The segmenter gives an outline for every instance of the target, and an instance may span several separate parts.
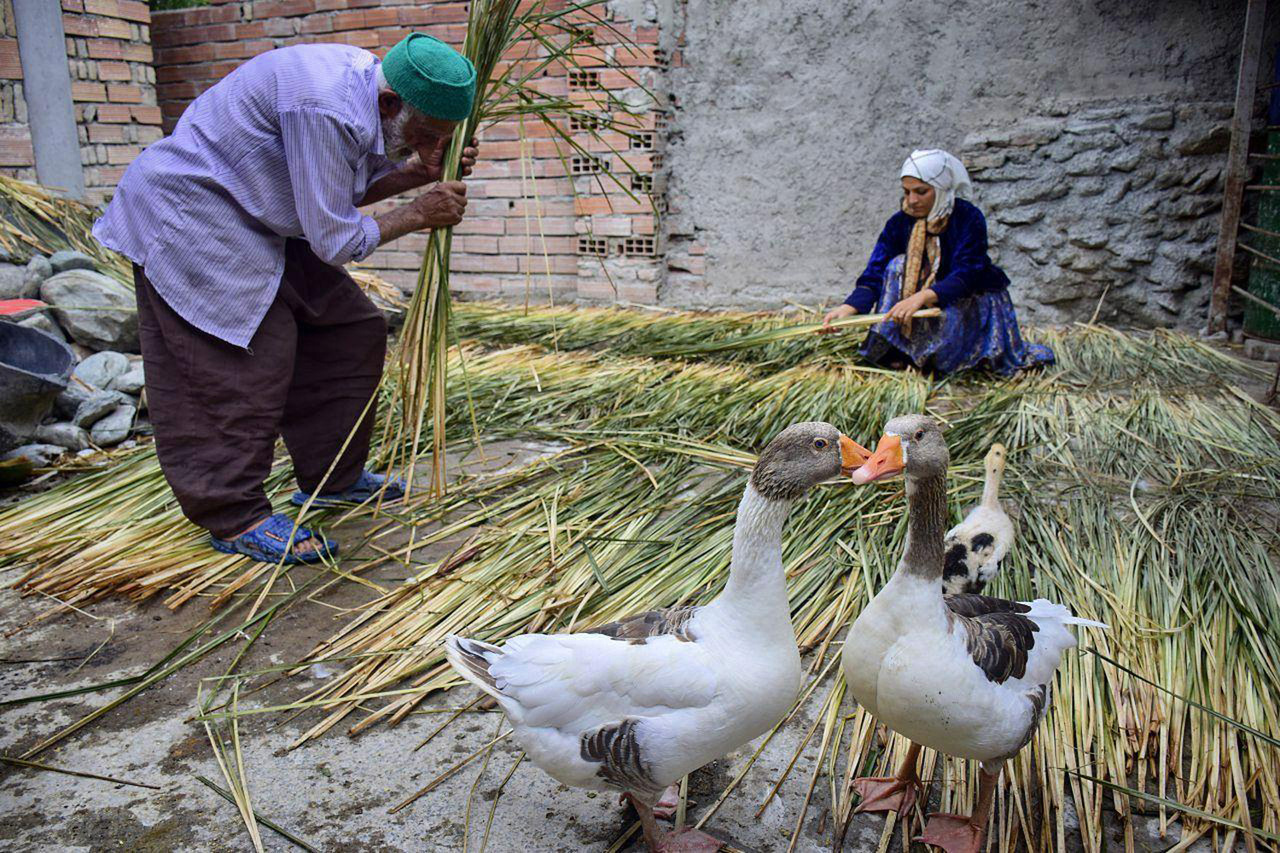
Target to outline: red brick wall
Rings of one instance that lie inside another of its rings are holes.
[[[0,5],[0,172],[8,176],[31,181],[35,180],[34,159],[23,91],[23,81],[11,0],[1,0]]]
[[[137,0],[61,0],[71,83],[86,188],[91,202],[103,199],[116,184],[126,166],[145,145],[161,137],[160,112],[156,104],[147,5]],[[11,0],[4,0],[0,8],[0,172],[26,180],[35,180],[34,159],[27,120],[22,73]]]
[[[611,301],[656,302],[659,271],[654,216],[648,203],[636,204],[613,185],[589,175],[565,174],[573,152],[538,122],[505,122],[486,128],[481,137],[481,160],[469,184],[468,218],[456,229],[452,262],[454,290],[477,295]],[[431,3],[388,0],[212,0],[206,7],[155,13],[153,27],[157,91],[166,129],[172,128],[187,103],[247,59],[274,48],[305,43],[336,42],[363,47],[380,55],[411,31],[424,31],[460,47],[466,30],[467,4],[453,0]],[[542,74],[535,83],[544,92],[571,96],[582,104],[603,104],[602,92],[633,89],[635,84],[605,65],[605,57],[615,55],[617,37],[603,27],[596,31],[598,88],[583,88],[558,66]],[[414,233],[382,248],[364,263],[407,290],[414,285],[427,236]],[[618,59],[652,91],[662,72],[657,32],[620,20],[610,23],[641,46],[635,54],[618,54]],[[648,111],[639,126],[653,135],[644,139],[656,150],[634,150],[631,138],[613,133],[609,140],[639,172],[653,179],[663,136],[655,127],[655,112]],[[586,144],[590,134],[565,128]],[[628,174],[620,162],[610,164]]]
[[[162,137],[161,116],[156,100],[153,54],[150,42],[150,12],[147,4],[138,0],[61,0],[81,153],[86,187],[90,200],[98,201],[110,193],[133,158],[148,144]]]

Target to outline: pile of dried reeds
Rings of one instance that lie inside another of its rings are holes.
[[[15,257],[25,257],[37,252],[48,255],[60,250],[75,249],[87,254],[97,262],[98,269],[132,286],[132,268],[127,259],[105,248],[94,239],[91,232],[96,213],[92,207],[77,201],[56,196],[40,186],[0,175],[0,247]]]

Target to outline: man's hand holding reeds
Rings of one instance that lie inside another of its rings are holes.
[[[444,158],[453,137],[443,137],[431,152],[419,151],[418,158],[418,167],[421,171],[423,179],[421,185],[440,180],[444,172]],[[478,142],[473,138],[462,151],[459,162],[459,177],[465,177],[470,175],[474,167],[478,153]]]
[[[464,216],[466,205],[466,184],[460,181],[437,183],[412,201],[375,218],[380,231],[379,246],[406,234],[428,228],[436,228],[457,225]]]

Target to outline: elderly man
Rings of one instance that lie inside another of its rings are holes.
[[[403,497],[403,483],[364,470],[374,418],[370,401],[380,381],[388,330],[383,316],[342,268],[406,233],[459,223],[466,206],[464,183],[441,183],[441,160],[457,123],[471,113],[477,79],[471,63],[443,42],[415,32],[391,49],[382,63],[370,52],[342,45],[307,45],[274,50],[246,63],[191,103],[171,136],[150,146],[129,166],[94,235],[133,261],[148,398],[160,465],[187,518],[209,531],[214,548],[267,561],[312,562],[337,551],[335,545],[273,510],[263,490],[277,436],[283,435],[300,486],[292,501],[302,505],[317,489],[316,504]],[[430,183],[415,199],[375,218],[357,208]],[[462,174],[468,174],[477,152],[469,146],[462,157]]]

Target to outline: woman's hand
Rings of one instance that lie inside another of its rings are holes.
[[[828,334],[838,332],[839,330],[831,327],[831,323],[857,314],[859,312],[854,307],[847,304],[842,304],[826,314],[823,319],[823,328],[818,330],[818,334]]]
[[[916,312],[935,304],[937,300],[936,293],[931,289],[927,289],[901,300],[893,305],[886,314],[885,320],[903,324]]]

